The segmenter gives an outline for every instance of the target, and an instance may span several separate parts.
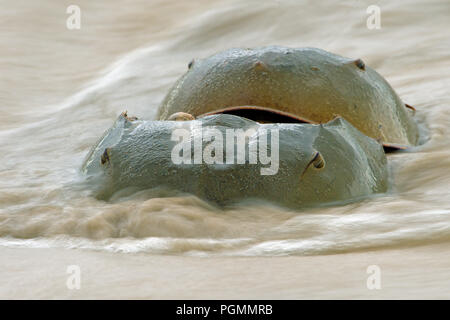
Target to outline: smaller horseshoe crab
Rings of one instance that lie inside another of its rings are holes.
[[[225,114],[211,115],[195,120],[187,119],[181,114],[173,118],[184,121],[143,121],[130,118],[124,112],[91,150],[82,167],[83,172],[97,180],[101,186],[98,191],[99,197],[107,199],[115,192],[124,188],[145,189],[163,186],[192,194],[220,205],[225,205],[249,198],[263,199],[289,207],[302,207],[351,200],[372,194],[385,192],[388,184],[386,158],[381,145],[373,139],[363,134],[342,118],[337,118],[325,124],[278,123],[262,124],[242,117]]]
[[[383,143],[385,147],[402,149],[418,144],[418,128],[411,114],[415,109],[404,104],[386,80],[374,70],[369,67],[360,59],[349,59],[316,48],[291,48],[272,46],[253,49],[230,49],[202,60],[196,60],[189,63],[189,70],[177,81],[160,106],[157,118],[165,121],[173,114],[179,112],[190,114],[195,118],[211,114],[224,113],[243,116],[253,120],[265,122],[294,122],[325,123],[338,116],[343,117],[363,133]]]

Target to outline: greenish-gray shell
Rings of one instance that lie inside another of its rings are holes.
[[[93,148],[85,160],[83,171],[98,183],[98,196],[107,199],[116,191],[126,188],[137,190],[161,187],[193,194],[205,200],[222,205],[249,199],[259,199],[290,207],[301,207],[359,199],[375,193],[382,193],[387,190],[388,180],[386,157],[381,145],[376,141],[363,134],[342,118],[337,118],[326,124],[315,125],[298,123],[292,124],[283,123],[261,124],[239,116],[220,114],[189,121],[151,121],[131,120],[123,114]],[[184,163],[173,161],[174,148],[181,142],[172,136],[176,129],[185,129],[191,141],[203,141],[202,151],[205,160],[206,146],[217,139],[207,138],[207,132],[221,133],[224,138],[222,146],[216,146],[208,152],[222,158],[211,163],[194,163],[194,154],[186,153],[191,160]],[[270,162],[259,159],[256,163],[251,163],[248,150],[243,163],[238,161],[238,152],[227,150],[227,133],[229,129],[250,132],[244,150],[255,144],[261,146],[264,137],[267,142],[267,155],[272,157]],[[261,173],[271,167],[277,168],[270,173]],[[277,166],[273,165],[278,151]],[[277,131],[278,139],[271,141],[274,136]]]
[[[402,101],[385,79],[359,59],[350,59],[315,48],[290,48],[274,46],[252,49],[231,49],[202,60],[196,60],[190,64],[187,73],[180,78],[166,96],[159,109],[157,119],[162,120],[168,119],[175,112],[185,112],[196,117],[217,112],[226,108],[249,106],[275,110],[296,116],[307,122],[314,123],[325,123],[338,116],[343,117],[363,133],[389,146],[403,147],[416,145],[418,141],[418,130],[411,111]]]

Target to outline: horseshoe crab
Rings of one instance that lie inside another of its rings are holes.
[[[182,112],[198,117],[219,113],[225,113],[243,116],[253,120],[265,122],[292,122],[325,123],[338,116],[343,117],[363,133],[383,143],[385,147],[403,149],[418,144],[418,128],[411,115],[415,108],[404,104],[386,80],[374,70],[369,67],[360,59],[350,59],[315,48],[291,48],[272,46],[253,49],[229,49],[205,59],[192,61],[189,65],[189,70],[176,83],[166,96],[159,109],[157,119],[166,121],[173,113]]]
[[[129,118],[124,112],[91,150],[82,167],[83,172],[99,182],[98,197],[107,199],[115,192],[124,188],[145,189],[164,186],[176,190],[192,194],[220,205],[224,205],[251,198],[263,199],[289,207],[302,207],[339,201],[353,200],[370,194],[385,192],[388,184],[386,159],[381,144],[363,134],[342,118],[337,118],[325,124],[316,125],[301,123],[276,123],[262,124],[243,117],[225,114],[206,116],[196,120],[185,119],[181,116],[181,121],[145,121]]]

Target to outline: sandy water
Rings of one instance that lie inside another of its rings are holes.
[[[264,297],[268,298],[347,297],[450,297],[450,145],[448,141],[450,122],[450,3],[446,1],[328,1],[120,1],[113,5],[103,2],[78,1],[81,11],[81,30],[67,30],[66,25],[68,1],[30,1],[2,1],[0,25],[1,56],[0,95],[0,260],[0,296],[8,298],[35,297],[132,297],[136,298],[185,297]],[[241,204],[232,208],[218,209],[195,197],[175,197],[149,190],[133,194],[118,194],[109,202],[99,201],[81,185],[80,166],[90,147],[124,109],[142,119],[152,119],[160,102],[174,81],[186,71],[188,62],[230,47],[252,47],[273,44],[295,47],[317,47],[349,57],[360,58],[387,78],[405,102],[416,107],[424,144],[409,151],[388,155],[393,184],[389,193],[345,206],[294,211],[260,203]],[[384,288],[375,293],[366,288],[366,267],[374,263],[387,273]],[[70,291],[65,285],[67,264],[80,265],[84,276],[82,290]],[[376,3],[381,9],[381,30],[370,30],[366,27],[367,7]]]

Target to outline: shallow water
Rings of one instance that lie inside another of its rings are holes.
[[[0,14],[0,41],[2,45],[0,85],[0,139],[1,151],[0,174],[0,253],[4,262],[24,248],[65,248],[116,253],[117,259],[124,259],[120,253],[175,256],[181,259],[193,256],[214,258],[244,256],[255,257],[256,261],[264,256],[306,256],[330,255],[330,265],[334,254],[392,250],[409,250],[431,244],[447,247],[450,243],[450,145],[448,141],[450,122],[450,46],[449,29],[450,3],[446,1],[377,1],[381,9],[381,30],[369,30],[366,26],[368,1],[138,1],[121,1],[113,6],[99,2],[78,1],[82,14],[80,30],[68,30],[65,23],[68,1],[42,1],[35,3],[10,0]],[[416,107],[424,144],[408,151],[388,155],[393,184],[389,193],[359,202],[341,206],[294,211],[260,203],[239,204],[232,208],[218,209],[193,196],[169,196],[162,191],[148,190],[133,194],[119,193],[109,202],[97,200],[81,185],[80,166],[90,147],[123,110],[142,119],[152,119],[160,102],[174,81],[186,71],[188,62],[230,47],[252,47],[272,44],[299,47],[317,47],[348,57],[361,58],[386,78],[405,102]],[[449,260],[448,249],[444,256],[434,255],[436,264]],[[6,296],[17,297],[13,292],[6,290]]]

